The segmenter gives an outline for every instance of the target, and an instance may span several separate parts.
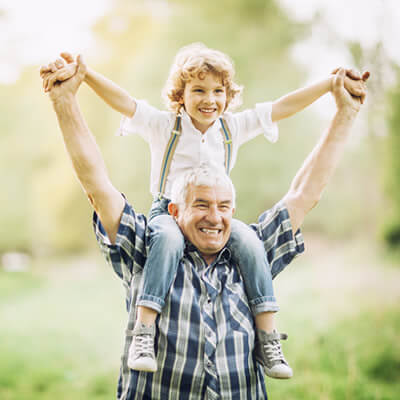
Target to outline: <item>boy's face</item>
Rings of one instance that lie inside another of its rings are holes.
[[[200,75],[186,83],[183,95],[182,102],[195,127],[203,133],[208,129],[221,114],[225,111],[226,105],[226,89],[223,85],[221,77],[215,74],[209,73],[200,73]]]

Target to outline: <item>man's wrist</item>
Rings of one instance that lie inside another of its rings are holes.
[[[75,99],[75,95],[70,93],[68,93],[56,97],[51,99],[55,110],[62,110],[70,106],[74,103]]]
[[[351,122],[355,120],[358,114],[358,111],[360,110],[353,108],[355,107],[348,106],[344,106],[339,108],[338,108],[336,112],[336,117],[342,120]]]

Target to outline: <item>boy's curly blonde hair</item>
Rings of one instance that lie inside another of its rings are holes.
[[[235,83],[233,79],[235,72],[232,60],[225,54],[217,50],[211,49],[200,43],[194,43],[180,49],[177,54],[172,65],[167,81],[162,94],[167,107],[171,111],[178,113],[182,106],[181,101],[183,97],[184,89],[187,82],[196,77],[205,73],[212,73],[222,78],[222,85],[226,88],[226,109],[236,107],[241,104],[241,99],[242,87]]]

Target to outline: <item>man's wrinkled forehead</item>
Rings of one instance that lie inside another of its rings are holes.
[[[202,184],[196,185],[192,183],[188,184],[186,191],[186,195],[185,204],[189,205],[196,201],[206,201],[211,200],[211,198],[215,199],[219,203],[224,203],[229,205],[233,207],[233,194],[231,186],[224,182],[219,183],[214,185]]]

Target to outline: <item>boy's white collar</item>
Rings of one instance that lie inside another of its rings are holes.
[[[187,121],[194,130],[198,131],[198,129],[194,126],[190,116],[189,115],[185,110],[185,109],[182,108],[180,112],[182,116],[182,120],[185,121]],[[205,133],[209,132],[210,131],[215,130],[220,128],[220,124],[219,119],[215,120],[213,124],[209,127]]]

